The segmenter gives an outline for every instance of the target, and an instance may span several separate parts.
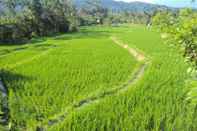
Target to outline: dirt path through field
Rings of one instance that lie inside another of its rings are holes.
[[[140,61],[144,61],[145,59],[145,58],[144,54],[130,47],[126,44],[122,42],[116,37],[111,37],[109,38],[113,40],[112,41],[123,48],[127,49],[131,55],[133,55],[136,59],[137,60],[140,62]]]
[[[84,107],[90,105],[94,103],[96,103],[105,98],[108,96],[111,96],[115,94],[123,92],[129,90],[127,89],[133,86],[143,75],[148,65],[148,63],[146,60],[146,58],[143,53],[140,52],[130,47],[119,40],[118,39],[117,37],[110,37],[111,40],[116,44],[122,47],[123,48],[127,49],[127,50],[131,55],[135,57],[136,60],[143,63],[134,71],[130,77],[130,79],[121,86],[117,88],[111,89],[101,94],[99,94],[96,96],[84,99],[85,100],[82,100],[76,104],[75,104],[70,108],[75,111],[79,110]],[[69,112],[65,112],[60,114],[46,122],[44,122],[48,124],[44,125],[38,126],[38,130],[44,131],[44,129],[46,129],[55,125],[63,121],[70,113]]]

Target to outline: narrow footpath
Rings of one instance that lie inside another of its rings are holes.
[[[92,104],[100,102],[100,101],[108,96],[111,96],[128,90],[128,88],[131,88],[136,82],[140,80],[140,79],[143,75],[148,65],[148,61],[144,54],[140,52],[135,49],[130,47],[122,42],[116,37],[110,37],[110,38],[114,43],[127,50],[137,61],[142,63],[134,72],[130,77],[130,79],[125,83],[121,86],[117,88],[112,89],[104,92],[105,93],[99,94],[96,96],[88,98],[82,100],[76,104],[74,104],[71,108],[75,111],[77,111],[86,106],[90,106]],[[69,112],[60,113],[62,114],[57,115],[53,118],[43,123],[47,123],[48,124],[44,125],[37,126],[37,131],[44,131],[49,128],[63,121],[71,112],[67,111]]]

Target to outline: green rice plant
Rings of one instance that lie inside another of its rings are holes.
[[[48,38],[44,44],[40,43],[28,44],[26,49],[11,53],[0,58],[0,68],[3,70],[1,74],[9,91],[10,124],[14,130],[30,130],[34,131],[45,124],[51,119],[63,114],[69,110],[68,114],[59,122],[54,125],[47,128],[50,131],[159,131],[157,130],[168,131],[174,130],[183,131],[193,131],[197,130],[196,124],[197,120],[195,116],[197,115],[196,106],[193,100],[188,99],[188,95],[193,85],[187,85],[191,75],[187,73],[188,65],[180,54],[178,49],[164,43],[159,34],[154,28],[150,30],[141,25],[124,25],[120,27],[107,27],[103,26],[87,27],[83,27],[80,32],[76,33],[57,36],[52,38]],[[125,92],[117,93],[78,109],[71,107],[83,100],[104,93],[109,90],[122,86],[139,66],[140,63],[135,60],[128,52],[115,44],[108,37],[115,36],[128,45],[143,52],[151,61],[142,78]],[[46,49],[39,49],[35,46],[38,44],[42,45],[47,44],[56,46],[50,46]],[[17,46],[13,47],[3,46],[2,49],[13,50],[22,46]]]
[[[159,35],[154,29],[148,31],[145,27],[133,25],[126,28],[119,28],[120,33],[114,33],[130,46],[142,50],[151,59],[151,63],[142,80],[141,80],[127,92],[110,97],[98,103],[93,104],[80,110],[74,111],[62,122],[48,129],[51,131],[112,131],[157,131],[161,130],[166,131],[176,130],[181,131],[193,131],[197,130],[196,121],[196,108],[189,103],[191,102],[187,100],[187,93],[189,89],[185,80],[189,79],[189,75],[187,72],[188,64],[184,60],[177,49],[164,44]]]
[[[27,49],[21,52],[17,52],[17,55],[12,54],[8,57],[3,58],[9,66],[4,66],[4,70],[1,72],[6,85],[9,89],[9,97],[10,121],[15,129],[21,129],[36,130],[37,125],[43,121],[62,113],[64,113],[68,108],[81,100],[95,95],[96,94],[102,93],[111,88],[114,88],[119,86],[127,80],[137,65],[137,61],[126,51],[112,42],[108,37],[102,37],[98,39],[91,36],[87,36],[80,34],[73,34],[72,37],[78,37],[67,39],[68,35],[63,35],[51,41],[58,44],[57,48],[52,48],[50,52],[45,55],[39,55],[46,51],[34,51],[31,46]],[[19,61],[20,65],[15,66],[14,60]],[[38,55],[38,58],[33,59],[31,58]],[[11,69],[11,71],[9,67],[15,67]]]

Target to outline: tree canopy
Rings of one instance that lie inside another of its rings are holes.
[[[77,29],[77,20],[75,14],[75,8],[74,8],[71,0],[6,0],[2,2],[5,7],[5,11],[4,15],[0,17],[0,26],[1,30],[0,35],[0,41],[7,42],[20,42],[27,39],[30,39],[35,36],[42,36],[51,35],[55,33],[72,31]]]

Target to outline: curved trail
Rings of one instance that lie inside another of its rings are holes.
[[[75,104],[69,109],[79,110],[84,107],[100,101],[102,99],[103,99],[108,96],[112,96],[112,95],[126,91],[140,79],[143,75],[148,65],[148,62],[146,58],[143,53],[140,52],[132,48],[131,48],[127,45],[123,43],[115,37],[110,37],[111,40],[116,44],[123,48],[127,49],[127,50],[137,61],[142,63],[134,72],[130,77],[130,79],[125,83],[121,86],[117,88],[114,88],[96,96],[90,97],[82,100],[76,104]],[[68,110],[67,112],[62,113],[58,115],[53,118],[46,121],[45,122],[46,124],[37,127],[37,130],[42,131],[61,122],[70,114]]]

